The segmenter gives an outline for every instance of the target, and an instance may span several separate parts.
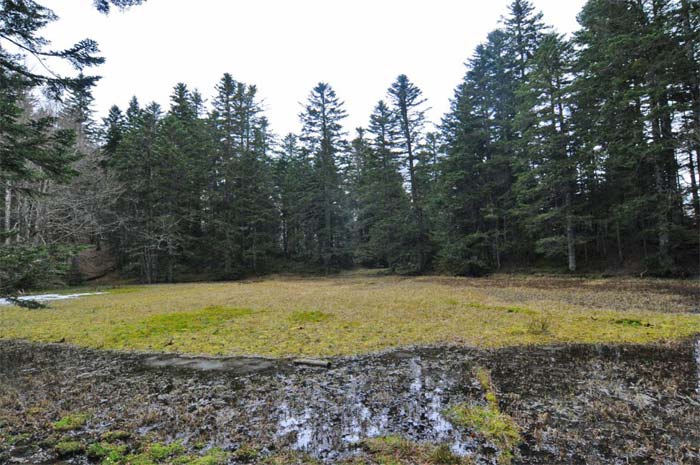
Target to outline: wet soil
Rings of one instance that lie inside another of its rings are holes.
[[[363,452],[358,446],[363,438],[398,434],[418,442],[448,443],[454,452],[471,457],[479,464],[495,464],[500,451],[477,431],[454,427],[445,419],[445,410],[460,403],[484,404],[484,390],[473,374],[478,366],[490,371],[502,411],[513,417],[521,428],[523,441],[515,453],[514,464],[700,464],[700,404],[697,353],[694,341],[649,346],[567,346],[482,350],[450,347],[402,350],[376,355],[331,360],[330,368],[295,364],[293,360],[234,358],[204,358],[91,351],[66,346],[0,341],[0,463],[58,463],[51,444],[57,438],[51,423],[70,413],[87,413],[90,419],[83,428],[66,434],[88,444],[107,431],[131,431],[133,440],[181,441],[186,448],[219,447],[232,452],[249,443],[267,453],[291,449],[303,451],[329,464]],[[64,463],[88,463],[88,458],[77,456]]]

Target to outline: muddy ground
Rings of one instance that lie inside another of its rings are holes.
[[[514,452],[514,464],[700,464],[700,397],[698,393],[698,367],[694,341],[652,346],[569,346],[483,350],[460,348],[411,349],[369,356],[333,360],[330,368],[295,365],[292,361],[274,361],[262,359],[205,359],[92,351],[64,346],[0,341],[0,463],[90,463],[84,453],[58,460],[54,443],[61,439],[52,424],[67,414],[85,414],[89,419],[83,427],[62,434],[86,445],[108,431],[130,431],[130,441],[180,441],[188,450],[216,447],[231,451],[253,446],[264,456],[291,449],[300,450],[326,463],[335,463],[364,452],[359,445],[365,437],[399,435],[418,442],[447,443],[455,453],[473,458],[475,463],[495,464],[502,452],[478,431],[455,427],[444,417],[448,408],[461,403],[484,404],[484,389],[474,377],[477,366],[490,370],[501,411],[511,416],[521,428],[522,443]]]

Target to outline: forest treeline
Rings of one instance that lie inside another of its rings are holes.
[[[364,128],[346,128],[344,102],[327,82],[313,87],[300,114],[302,132],[281,137],[271,132],[254,85],[224,74],[207,103],[199,92],[180,82],[173,88],[169,108],[132,99],[127,108],[113,107],[101,123],[93,120],[90,83],[72,88],[58,115],[43,115],[27,92],[41,83],[17,83],[17,70],[2,67],[2,132],[17,120],[48,140],[2,161],[4,247],[0,264],[16,273],[31,260],[38,273],[52,274],[81,246],[97,247],[112,253],[122,273],[149,282],[195,279],[231,279],[278,271],[328,272],[353,266],[380,267],[399,273],[436,272],[476,276],[496,270],[544,267],[574,271],[626,269],[653,275],[684,275],[698,273],[700,221],[700,3],[693,0],[589,0],[579,15],[580,29],[569,38],[555,32],[527,0],[513,0],[501,23],[470,56],[463,81],[457,85],[449,112],[434,126],[426,120],[427,102],[418,85],[403,74],[387,86],[386,96],[377,103]]]

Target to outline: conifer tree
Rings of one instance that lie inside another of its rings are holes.
[[[577,104],[580,108],[577,125],[585,151],[589,153],[589,181],[587,187],[591,197],[591,212],[597,219],[596,235],[600,244],[607,242],[610,228],[614,233],[619,258],[624,256],[622,236],[633,238],[633,248],[641,248],[650,266],[660,272],[672,272],[674,265],[672,243],[682,245],[683,202],[679,182],[679,163],[676,157],[678,140],[674,132],[675,95],[669,91],[676,80],[677,64],[686,52],[671,37],[672,25],[669,14],[670,1],[656,1],[630,4],[605,0],[590,0],[580,15],[582,29],[577,33],[579,78],[576,82]],[[602,165],[606,179],[602,183],[595,174]]]
[[[403,241],[403,233],[410,218],[410,207],[409,198],[403,186],[403,178],[400,172],[400,163],[398,147],[400,129],[397,118],[383,101],[379,101],[370,117],[368,129],[369,138],[359,137],[354,144],[358,165],[358,183],[357,228],[360,232],[357,244],[356,256],[359,262],[368,265],[388,267],[392,272],[402,268],[407,257]]]
[[[346,117],[344,105],[330,85],[321,82],[311,92],[304,110],[300,116],[303,126],[301,139],[308,154],[312,157],[314,173],[309,200],[317,211],[314,217],[317,227],[317,259],[327,273],[334,268],[350,264],[350,237],[347,214],[345,208],[346,197],[342,187],[342,178],[339,171],[342,155],[347,150],[341,121]]]
[[[407,224],[404,246],[408,248],[405,255],[411,257],[409,267],[419,273],[426,270],[430,256],[430,250],[425,211],[425,195],[420,189],[417,168],[419,162],[418,155],[418,150],[422,140],[425,121],[425,106],[426,100],[422,95],[422,91],[410,81],[406,75],[400,75],[387,91],[398,126],[397,148],[403,157],[403,161],[408,173],[408,181],[411,203],[412,221]]]
[[[577,193],[578,169],[570,119],[572,112],[570,89],[573,49],[561,36],[552,33],[544,36],[539,47],[532,58],[530,66],[531,70],[520,89],[520,110],[516,121],[522,137],[527,168],[520,171],[514,187],[517,203],[516,211],[525,228],[533,238],[537,252],[551,257],[568,256],[568,271],[577,271],[576,255],[575,198]]]
[[[280,152],[274,163],[276,197],[280,216],[281,247],[284,258],[290,262],[301,263],[310,263],[316,251],[315,242],[316,235],[314,217],[316,213],[315,208],[311,201],[314,171],[311,159],[299,144],[298,137],[293,134],[288,134],[283,140],[280,148]]]

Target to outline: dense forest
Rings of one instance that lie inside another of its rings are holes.
[[[456,87],[449,112],[438,122],[426,121],[427,99],[407,75],[397,76],[362,128],[344,128],[344,102],[328,82],[313,86],[299,116],[303,127],[299,134],[273,135],[264,116],[256,86],[224,73],[207,103],[201,93],[180,82],[173,87],[169,108],[132,99],[127,108],[113,107],[101,122],[93,115],[91,89],[98,80],[81,72],[98,62],[96,44],[86,40],[70,50],[45,52],[76,64],[76,78],[33,76],[18,54],[40,50],[42,42],[34,36],[54,15],[31,1],[1,0],[0,9],[0,183],[2,187],[0,281],[5,291],[59,281],[80,282],[75,257],[89,249],[110,256],[118,273],[149,283],[199,279],[232,279],[273,272],[327,272],[357,266],[386,268],[395,273],[481,275],[497,270],[548,269],[591,272],[620,270],[660,276],[697,274],[700,249],[700,3],[695,0],[589,0],[579,15],[580,29],[569,38],[551,29],[528,0],[513,0],[500,25],[469,55],[463,80]],[[49,111],[36,90],[62,102],[58,111]]]

